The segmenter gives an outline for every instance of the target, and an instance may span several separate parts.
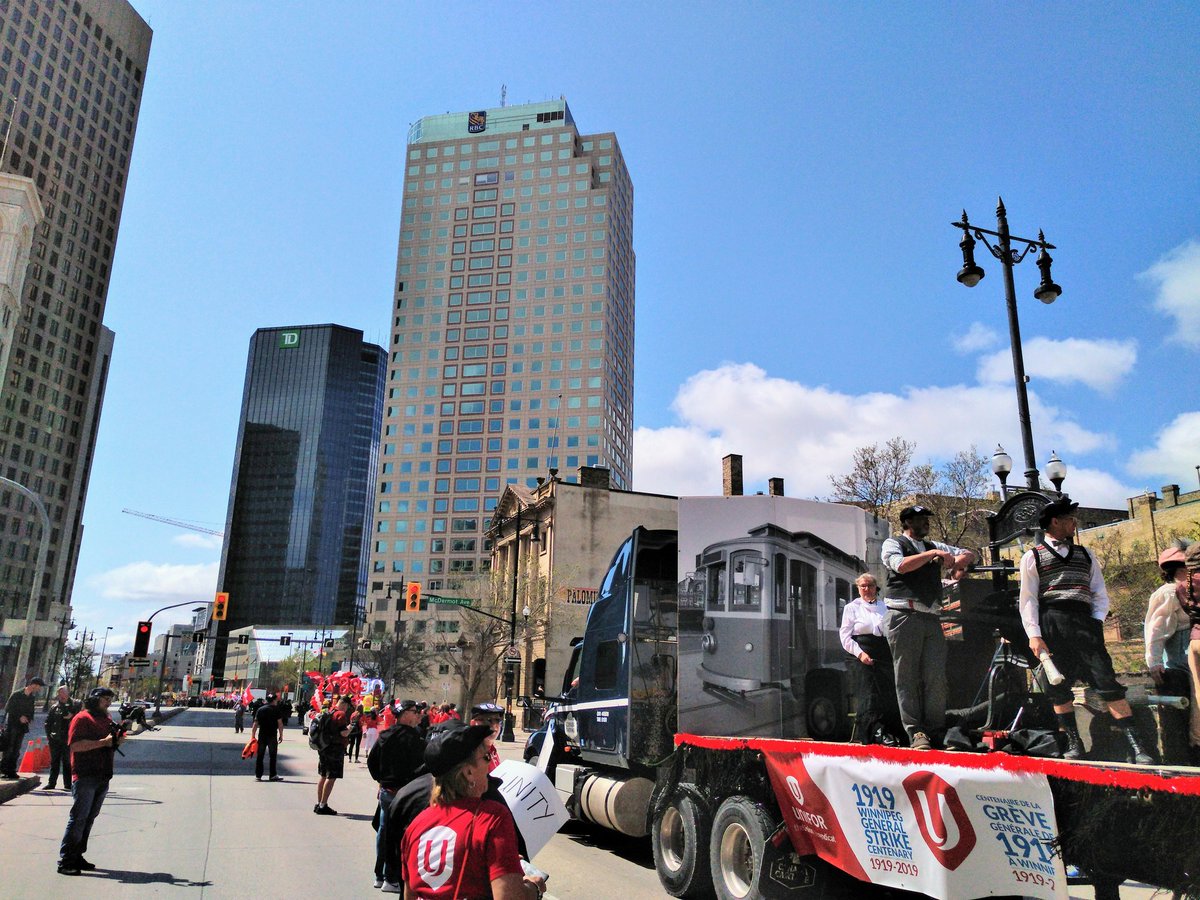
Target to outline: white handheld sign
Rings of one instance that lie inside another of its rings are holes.
[[[568,819],[569,815],[556,790],[544,773],[530,765],[512,760],[505,760],[490,774],[503,782],[499,789],[525,842],[531,860],[539,852]]]

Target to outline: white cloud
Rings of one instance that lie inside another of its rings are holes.
[[[1137,359],[1137,343],[1132,340],[1083,339],[1071,338],[1060,340],[1038,337],[1023,341],[1024,368],[1031,379],[1042,378],[1064,384],[1078,383],[1103,392],[1111,391],[1133,368]],[[979,363],[978,378],[984,384],[1012,383],[1013,373],[1011,351],[1003,350],[983,357]]]
[[[978,322],[974,322],[965,334],[957,336],[952,339],[952,346],[957,353],[965,355],[992,347],[999,341],[999,335],[994,330]]]
[[[1155,446],[1136,451],[1130,459],[1128,470],[1135,475],[1154,476],[1181,484],[1190,485],[1195,477],[1195,466],[1200,463],[1200,412],[1187,412],[1179,415],[1156,435]]]
[[[190,565],[161,564],[142,561],[124,565],[92,576],[87,580],[88,586],[105,599],[142,603],[157,602],[159,606],[195,601],[199,603],[211,601],[217,579],[219,566],[216,562]]]
[[[1154,283],[1157,291],[1154,303],[1155,309],[1175,319],[1175,332],[1170,337],[1191,347],[1200,349],[1200,242],[1191,240],[1167,252],[1140,276]]]
[[[223,545],[223,537],[221,536],[198,533],[186,533],[175,536],[171,541],[179,546],[209,550],[220,550]]]
[[[753,364],[729,364],[696,374],[681,386],[673,406],[681,423],[659,429],[639,427],[634,434],[635,482],[636,490],[684,495],[720,493],[720,459],[729,452],[743,455],[746,491],[764,488],[767,477],[784,477],[788,496],[828,496],[830,475],[845,473],[855,448],[885,441],[898,434],[917,443],[917,458],[945,459],[973,444],[987,454],[1000,442],[1019,454],[1015,395],[1010,385],[995,384],[920,388],[852,395],[770,376]],[[1031,413],[1043,461],[1054,447],[1066,460],[1110,444],[1109,436],[1085,429],[1031,393]]]

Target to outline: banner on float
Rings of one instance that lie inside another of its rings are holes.
[[[1058,833],[1051,793],[1045,775],[944,766],[887,763],[877,760],[766,751],[770,779],[795,848],[801,855],[813,853],[861,880],[923,893],[942,900],[1007,895],[1063,900],[1069,897],[1063,861],[1050,850]]]
[[[525,842],[531,861],[569,818],[569,814],[552,783],[544,773],[531,765],[513,760],[506,760],[489,774],[503,781],[499,789]]]

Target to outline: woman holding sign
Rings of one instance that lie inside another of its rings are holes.
[[[489,725],[456,725],[431,734],[425,752],[425,765],[434,782],[429,807],[414,819],[405,832],[402,847],[406,900],[492,897],[498,900],[537,900],[544,892],[544,879],[532,875],[523,878],[514,822],[505,804],[482,797],[488,787]]]

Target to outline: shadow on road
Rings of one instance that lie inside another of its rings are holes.
[[[576,820],[569,820],[559,832],[574,842],[582,845],[607,851],[645,869],[654,869],[653,857],[649,838],[633,838]]]
[[[87,874],[93,877],[98,877],[127,884],[164,884],[185,887],[208,887],[214,883],[210,881],[196,881],[189,879],[177,877],[165,872],[145,872],[114,870],[98,868],[94,871]]]

